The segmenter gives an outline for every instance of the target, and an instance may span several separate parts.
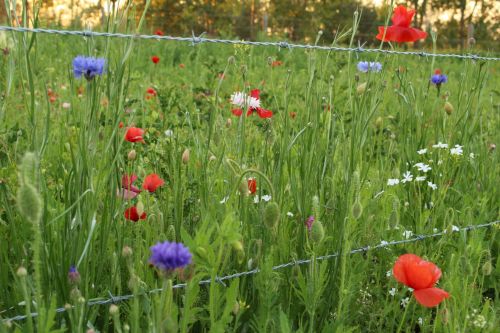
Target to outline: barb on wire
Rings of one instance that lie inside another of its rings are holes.
[[[388,242],[383,242],[374,246],[369,245],[352,250],[347,254],[353,254],[366,252],[373,250],[401,244],[412,243],[426,239],[438,237],[446,235],[449,232],[446,230],[441,232],[437,232],[432,234],[418,235],[412,238]],[[321,256],[311,259],[306,259],[294,260],[290,262],[277,265],[272,267],[272,270],[275,271],[292,266],[308,264],[315,260],[326,260],[340,256],[339,252]],[[87,306],[113,304],[131,299],[139,295],[131,294],[119,296],[114,296],[108,290],[109,298],[105,299],[92,299],[87,302]],[[260,269],[256,268],[255,269],[224,276],[222,277],[216,276],[214,281],[226,287],[224,281],[250,275],[254,275],[260,272]],[[453,233],[463,231],[468,231],[477,229],[490,227],[496,224],[500,223],[500,219],[488,223],[476,225],[470,225],[450,232]],[[27,315],[19,315],[2,320],[6,322],[18,321],[26,319]],[[172,286],[173,289],[179,289],[184,288],[188,285],[185,283],[181,283]],[[199,285],[207,285],[212,283],[212,279],[200,280]],[[161,292],[162,288],[148,290],[147,294],[153,294]],[[54,310],[58,313],[67,311],[67,308],[63,307]],[[37,317],[38,313],[35,312],[30,314],[31,317]]]
[[[305,49],[315,49],[328,51],[377,53],[403,55],[450,58],[479,60],[490,61],[500,61],[500,57],[488,57],[469,54],[430,53],[422,51],[406,51],[390,50],[356,47],[343,47],[296,44],[285,42],[265,42],[206,38],[199,36],[186,37],[133,34],[128,34],[104,32],[86,31],[61,30],[38,28],[0,26],[0,31],[28,32],[54,34],[72,36],[85,36],[129,38],[176,41],[193,43],[192,45],[205,42],[211,43],[237,44],[255,46],[270,46],[290,49],[294,48]]]

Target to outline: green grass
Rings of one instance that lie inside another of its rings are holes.
[[[494,332],[498,326],[500,265],[498,227],[448,234],[437,238],[271,271],[272,265],[328,254],[405,238],[404,231],[423,234],[493,221],[499,218],[499,153],[492,146],[499,143],[500,80],[498,63],[451,59],[311,51],[205,44],[193,46],[184,43],[21,34],[13,33],[10,54],[0,57],[0,318],[38,311],[38,318],[0,324],[0,332],[66,331],[135,332],[398,332]],[[434,310],[418,305],[408,289],[387,275],[398,255],[412,252],[437,264],[443,273],[438,286],[452,295]],[[148,264],[150,246],[165,240],[184,242],[193,254],[193,265],[184,272],[188,287],[173,290],[168,286],[185,281],[179,276],[167,280]],[[234,91],[245,91],[260,88],[262,106],[275,112],[271,119],[232,116],[229,98]],[[136,173],[141,184],[146,174],[156,172],[167,183],[153,194],[143,192],[130,203],[116,196],[123,174]],[[73,78],[71,61],[79,53],[107,58],[107,74],[91,82]],[[257,196],[270,195],[280,210],[280,219],[276,226],[266,224],[264,212],[269,203],[241,193],[248,177],[257,178]],[[412,166],[420,161],[431,166],[425,181],[387,186],[387,180],[410,170],[414,177],[424,174]],[[137,294],[117,307],[84,305],[89,300],[110,295]],[[199,281],[259,267],[261,271],[255,275],[199,286]],[[136,223],[124,219],[123,210],[141,201],[149,217]],[[146,129],[145,144],[124,141],[125,127],[133,125]],[[304,223],[311,214],[324,226],[324,237],[310,237]],[[361,60],[382,62],[382,73],[357,73],[356,64]],[[440,68],[450,79],[439,91],[428,81],[435,68]],[[450,149],[431,148],[438,142],[463,145],[463,156],[450,155]],[[69,266],[77,265],[81,278],[78,284],[68,282]],[[154,86],[159,96],[146,100],[146,88]],[[37,160],[21,162],[25,152],[34,152]],[[443,110],[446,98],[454,107],[450,115]],[[33,190],[30,195],[17,195],[24,186]],[[283,66],[270,67],[269,60],[282,60]],[[48,88],[58,95],[55,102],[49,101]],[[163,293],[147,294],[148,290],[165,287]],[[162,59],[156,66],[149,59],[156,54]],[[68,307],[65,313],[53,313],[58,306]],[[186,148],[190,151],[189,161],[181,159]],[[136,160],[126,158],[133,148],[136,152]],[[402,307],[400,302],[408,297],[409,305]],[[438,185],[433,191],[426,181]],[[422,156],[416,152],[428,148]]]

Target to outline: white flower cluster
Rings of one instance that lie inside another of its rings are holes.
[[[241,108],[248,107],[256,108],[260,107],[260,100],[256,98],[249,96],[245,93],[241,92],[236,92],[231,95],[231,104],[235,105]]]

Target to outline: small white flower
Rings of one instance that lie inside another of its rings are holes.
[[[388,242],[384,240],[383,239],[380,243],[380,245],[385,246],[389,245],[388,244]]]
[[[414,290],[414,289],[410,287],[406,288],[411,292],[415,291]]]
[[[433,232],[435,233],[439,231],[438,230],[437,228],[433,228]]]
[[[269,202],[272,198],[271,196],[266,194],[267,195],[263,195],[261,198],[261,201]]]
[[[420,326],[422,326],[424,322],[423,318],[421,317],[419,317],[417,321]]]
[[[437,185],[429,181],[427,183],[429,187],[430,187],[434,190],[438,189],[437,188]]]
[[[399,179],[388,179],[387,184],[389,186],[394,186],[398,184],[399,184],[400,180],[399,182]]]
[[[170,129],[169,129],[164,132],[167,137],[172,137],[173,135],[173,131]]]
[[[432,202],[433,201],[429,202],[429,205],[431,208],[434,207],[434,203]]]
[[[421,149],[416,152],[420,155],[424,155],[423,154],[427,153],[427,148],[423,148],[425,149]]]
[[[410,230],[407,230],[403,231],[402,235],[407,239],[411,238],[413,236],[413,232]]]
[[[390,270],[386,272],[386,277],[391,277],[392,275],[392,270]]]
[[[72,105],[68,102],[63,102],[62,104],[62,108],[67,109],[69,109],[71,106]]]
[[[406,171],[403,175],[404,178],[400,181],[403,183],[410,182],[413,180],[413,175],[409,172],[411,171]]]
[[[394,297],[397,291],[397,290],[396,288],[392,288],[389,290],[389,294],[393,297]]]
[[[443,164],[443,161],[442,160],[438,160],[437,164],[439,165]]]
[[[475,154],[474,153],[470,153],[469,155],[470,159],[474,159],[475,158]]]
[[[287,216],[289,217],[293,217],[295,215],[291,212],[287,212]]]
[[[418,176],[414,179],[416,180],[414,181],[421,182],[426,180],[426,176]]]
[[[220,204],[224,204],[228,201],[229,197],[230,196],[227,196],[223,198],[220,202]]]
[[[452,225],[452,232],[456,232],[460,231],[460,228],[454,225]]]
[[[400,303],[402,307],[403,306],[405,309],[408,304],[410,300],[407,296],[406,298],[402,299]]]
[[[448,144],[439,142],[431,147],[435,148],[439,148],[444,149],[448,148]]]
[[[421,171],[425,173],[427,173],[430,169],[431,171],[431,167],[429,165],[422,163],[418,163],[413,166],[416,167],[417,167],[419,171]]]
[[[241,108],[242,107],[251,107],[255,108],[260,107],[260,100],[256,98],[249,96],[246,94],[242,92],[237,92],[231,95],[231,104],[235,105]]]
[[[257,204],[259,203],[259,196],[257,195],[255,195],[253,201],[256,205]]]
[[[461,149],[464,147],[457,144],[456,146],[455,144],[455,147],[450,149],[450,153],[451,155],[455,155],[458,156],[463,155],[463,150]]]

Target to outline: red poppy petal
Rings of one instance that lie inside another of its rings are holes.
[[[436,281],[434,279],[435,275],[434,273],[434,269],[436,266],[432,263],[423,260],[419,262],[410,262],[406,264],[405,269],[406,276],[408,281],[408,285],[412,288],[416,290],[424,289],[432,287]]]
[[[406,265],[411,262],[418,262],[422,260],[421,258],[413,254],[404,254],[399,257],[395,263],[393,269],[393,274],[396,280],[401,283],[408,285],[408,279],[406,275]]]
[[[238,108],[236,109],[231,110],[231,111],[234,115],[239,117],[240,116],[242,115],[243,111],[243,110]]]
[[[256,111],[260,118],[268,118],[272,117],[273,113],[272,111],[261,108],[257,108]]]
[[[251,89],[250,96],[257,99],[261,98],[259,97],[260,95],[260,90],[258,89],[253,89],[252,91]]]
[[[414,295],[418,303],[426,307],[434,307],[450,296],[448,292],[438,288],[426,288],[428,289],[415,290]]]
[[[401,5],[396,8],[395,7],[394,13],[392,17],[392,21],[394,26],[407,27],[409,27],[415,13],[415,10],[409,10],[408,12],[407,8],[402,5]]]
[[[423,31],[413,28],[408,28],[397,26],[387,26],[385,37],[382,41],[389,41],[402,43],[403,42],[413,42],[421,39],[425,39],[427,37],[427,33]],[[379,34],[375,37],[381,41],[384,34],[385,27],[379,27]]]

